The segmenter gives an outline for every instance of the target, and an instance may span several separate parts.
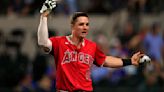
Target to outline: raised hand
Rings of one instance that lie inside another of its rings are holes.
[[[142,54],[139,52],[136,53],[132,55],[134,56],[131,57],[132,63],[133,65],[138,66],[139,64],[140,62],[141,64],[140,59],[140,58],[144,56],[144,54]]]
[[[42,13],[46,12],[50,13],[52,10],[53,9],[56,7],[56,1],[58,0],[46,0],[43,4],[42,9],[41,7],[40,13]]]

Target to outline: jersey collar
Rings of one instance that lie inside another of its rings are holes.
[[[73,35],[68,35],[70,36],[66,36],[66,38],[68,41],[69,42],[74,45],[76,44],[72,41],[71,41],[70,37]],[[82,45],[84,48],[85,44],[85,40],[83,39]]]

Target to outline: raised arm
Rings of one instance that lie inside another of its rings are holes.
[[[115,68],[122,67],[128,65],[133,65],[138,66],[139,64],[139,62],[140,58],[145,54],[141,54],[140,52],[135,53],[130,59],[124,59],[111,56],[107,56],[105,60],[105,62],[103,66],[106,67],[110,67]]]
[[[38,34],[37,32],[38,38],[38,44],[43,47],[44,51],[46,52],[50,52],[52,49],[52,42],[49,40],[48,35],[47,19],[47,18],[52,9],[56,7],[56,1],[54,0],[46,0],[42,7],[40,11],[41,14],[40,18],[40,22],[38,28]]]

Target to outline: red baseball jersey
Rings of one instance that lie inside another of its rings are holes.
[[[92,81],[90,77],[90,73],[91,65],[94,64],[98,66],[100,66],[104,63],[106,55],[97,47],[96,43],[93,42],[86,39],[84,39],[80,49],[77,49],[77,48],[73,43],[68,36],[62,36],[58,37],[51,37],[50,39],[52,42],[52,53],[53,53],[56,65],[56,88],[59,90],[64,90],[69,91],[80,90],[91,91],[93,90],[92,85]]]

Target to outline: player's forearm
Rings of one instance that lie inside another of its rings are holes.
[[[49,43],[48,32],[47,21],[47,17],[46,17],[42,15],[41,15],[40,19],[40,23],[38,27],[38,44],[42,46],[47,46]]]
[[[106,67],[116,68],[121,67],[123,66],[123,62],[121,58],[119,58],[111,56],[107,56],[105,60],[105,62],[103,66]]]

